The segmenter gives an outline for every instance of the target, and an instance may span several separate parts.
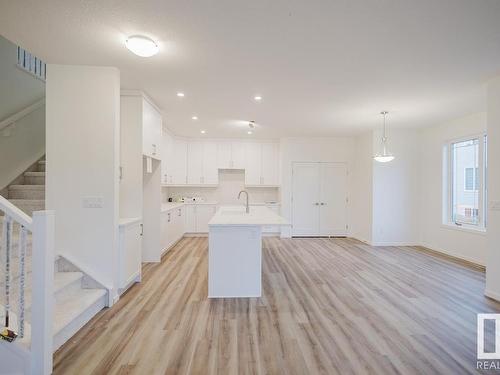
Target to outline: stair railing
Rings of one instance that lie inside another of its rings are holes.
[[[0,326],[5,326],[13,331],[17,330],[18,339],[22,339],[25,334],[25,303],[26,253],[28,232],[32,232],[32,292],[31,315],[31,329],[30,362],[23,367],[31,369],[32,374],[52,374],[53,336],[52,332],[53,320],[53,288],[54,266],[54,211],[36,211],[31,218],[3,197],[0,195],[0,211],[4,214],[0,252],[4,261],[4,284],[0,291],[4,296],[5,321],[0,321]],[[16,248],[13,233],[16,222],[19,226],[19,233],[17,246],[19,267],[19,301],[11,301],[12,277],[13,248]],[[13,323],[10,317],[14,315],[16,310],[18,312],[17,327],[12,327]],[[15,340],[8,345],[17,345]]]

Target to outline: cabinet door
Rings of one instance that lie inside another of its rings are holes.
[[[342,163],[321,163],[320,200],[320,235],[329,236],[341,236],[346,235],[347,229],[347,166]]]
[[[185,224],[184,226],[185,221],[184,212],[184,207],[180,207],[172,211],[172,215],[174,215],[174,220],[173,218],[175,230],[174,231],[174,237],[173,241],[175,242],[177,241],[183,236],[184,232]]]
[[[186,214],[185,221],[185,232],[189,233],[193,233],[196,232],[196,206],[194,205],[186,205],[185,208],[185,216]]]
[[[146,155],[156,159],[161,159],[161,145],[162,141],[161,137],[162,133],[162,117],[160,113],[147,101],[143,99],[143,153]]]
[[[166,241],[165,246],[163,250],[164,252],[173,244],[175,235],[175,225],[173,221],[173,217],[172,213],[173,211],[172,210],[165,213],[166,219],[165,218],[166,226]]]
[[[203,176],[202,178],[203,184],[218,184],[219,179],[218,177],[217,154],[217,144],[214,142],[204,142],[203,153]]]
[[[262,155],[261,144],[256,142],[249,142],[245,144],[245,157],[246,161],[245,174],[245,185],[260,185],[262,182],[261,166],[263,161],[262,160]]]
[[[162,154],[161,163],[161,181],[164,185],[172,182],[172,178],[171,167],[173,163],[173,149],[172,138],[167,132],[162,135],[162,145],[161,150]]]
[[[160,216],[160,244],[163,252],[167,249],[168,245],[168,241],[167,216],[167,212],[162,212]]]
[[[120,287],[125,288],[136,277],[140,274],[142,258],[142,239],[140,222],[120,229],[122,238],[121,241],[120,257],[121,261],[120,278]]]
[[[262,143],[262,164],[261,185],[279,185],[279,169],[278,167],[279,163],[278,156],[279,154],[278,149],[279,145],[276,143]]]
[[[197,205],[196,208],[196,232],[201,233],[208,233],[209,228],[208,227],[208,223],[214,215],[216,211],[216,205]]]
[[[244,169],[246,165],[245,160],[245,143],[241,142],[232,142],[231,145],[231,168],[234,169]]]
[[[320,182],[320,172],[319,163],[293,163],[292,204],[292,224],[293,235],[298,236],[317,236],[319,233],[319,224],[320,190],[319,186]]]
[[[172,184],[187,184],[187,142],[183,140],[178,139],[174,139],[173,144],[173,156],[171,165],[172,177]]]
[[[227,169],[231,168],[231,143],[226,141],[221,141],[223,142],[218,142],[217,147],[217,164],[218,168],[223,169]]]
[[[196,141],[192,141],[188,143],[187,160],[187,184],[203,184],[203,143]]]

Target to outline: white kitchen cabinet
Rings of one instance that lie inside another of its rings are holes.
[[[281,231],[281,227],[279,226],[263,226],[262,231],[265,233],[277,233]],[[270,205],[266,205],[266,207],[270,209],[278,215],[280,215],[280,205],[274,204]]]
[[[219,175],[217,163],[217,142],[208,141],[204,142],[203,153],[203,184],[219,184]]]
[[[120,224],[119,229],[119,287],[122,292],[132,285],[132,283],[140,281],[141,276],[142,248],[142,222],[138,219]]]
[[[143,111],[142,115],[143,119],[143,154],[152,158],[161,159],[162,128],[162,115],[156,108],[145,99],[143,99]]]
[[[223,169],[245,169],[245,142],[233,142],[223,141],[218,143],[217,148],[217,162],[218,168]]]
[[[170,134],[164,132],[162,135],[162,141],[161,150],[162,154],[161,159],[161,180],[162,184],[167,184],[173,182],[172,167],[174,162],[173,151],[173,139]]]
[[[262,143],[262,154],[261,158],[262,162],[261,167],[261,185],[271,186],[275,186],[279,185],[279,144],[277,143],[265,142],[267,143]]]
[[[197,141],[190,141],[187,146],[187,184],[203,184],[203,155],[204,157],[203,149],[203,142]]]
[[[161,232],[162,252],[164,253],[170,249],[177,241],[181,239],[185,232],[185,207],[181,206],[181,207],[174,208],[167,211],[162,211],[161,228]]]
[[[217,150],[217,144],[214,142],[193,141],[188,143],[187,166],[187,183],[194,185],[203,185],[218,184]]]
[[[260,143],[254,142],[249,142],[245,144],[245,157],[246,161],[245,176],[245,185],[260,185],[262,180],[262,148]]]
[[[279,163],[278,144],[274,142],[251,142],[245,144],[245,156],[246,160],[245,175],[245,185],[250,186],[275,186],[279,185]]]
[[[215,213],[217,208],[217,205],[207,204],[194,204],[190,205],[187,205],[186,230],[189,233],[208,233],[208,223]]]
[[[173,152],[172,153],[172,160],[170,164],[169,162],[171,172],[171,180],[167,183],[176,185],[179,184],[187,184],[187,143],[185,140],[174,138],[172,145]]]

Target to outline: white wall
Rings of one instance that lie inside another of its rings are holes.
[[[493,207],[493,204],[500,206],[500,76],[488,83],[488,117],[487,121],[488,133],[488,199],[489,203],[488,218],[487,245],[486,282],[486,289],[485,294],[500,301],[500,208]]]
[[[421,170],[420,186],[420,214],[421,242],[423,246],[483,265],[486,260],[486,234],[477,232],[460,230],[456,228],[443,225],[443,145],[451,140],[465,136],[480,134],[486,131],[486,113],[479,113],[421,130],[422,141],[420,166]],[[490,224],[487,231],[491,230]]]
[[[281,215],[291,222],[292,173],[292,162],[344,162],[348,164],[349,176],[349,184],[348,191],[352,192],[352,175],[351,171],[354,165],[355,151],[355,138],[345,137],[327,137],[323,138],[284,138],[280,140],[280,162],[281,184]],[[350,228],[350,222],[352,221],[350,205],[349,203],[348,212],[348,222]],[[290,234],[284,233],[285,237]]]
[[[363,134],[356,138],[355,145],[355,159],[352,174],[352,184],[351,205],[352,209],[351,232],[352,236],[364,242],[371,243],[372,239],[373,209],[373,135],[371,131]]]
[[[373,165],[373,210],[372,245],[415,245],[419,243],[419,209],[418,198],[420,194],[419,183],[420,149],[419,134],[417,130],[409,129],[399,129],[388,132],[388,148],[395,156],[394,161],[387,163],[374,162],[373,155],[369,158]],[[373,136],[373,149],[376,153],[381,142],[381,131],[374,131]]]
[[[118,208],[120,101],[120,73],[116,68],[107,67],[47,65],[46,105],[47,117],[47,208],[56,212],[56,226],[55,247],[56,253],[66,255],[68,259],[108,288],[117,290],[118,282]],[[84,197],[101,197],[103,201],[103,208],[83,208]]]
[[[41,107],[19,121],[11,127],[10,136],[3,136],[0,132],[0,190],[10,183],[45,153],[45,108]],[[0,36],[0,121],[4,120],[30,105],[43,98],[45,94],[45,83],[25,72],[17,67],[17,46],[6,39]]]

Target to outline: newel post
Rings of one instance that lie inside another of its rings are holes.
[[[48,375],[52,373],[53,365],[53,313],[54,303],[53,299],[54,277],[54,231],[55,227],[54,222],[54,211],[38,211],[33,213],[33,222],[32,233],[33,237],[32,256],[32,315],[31,354],[32,352],[31,364],[32,374]]]

